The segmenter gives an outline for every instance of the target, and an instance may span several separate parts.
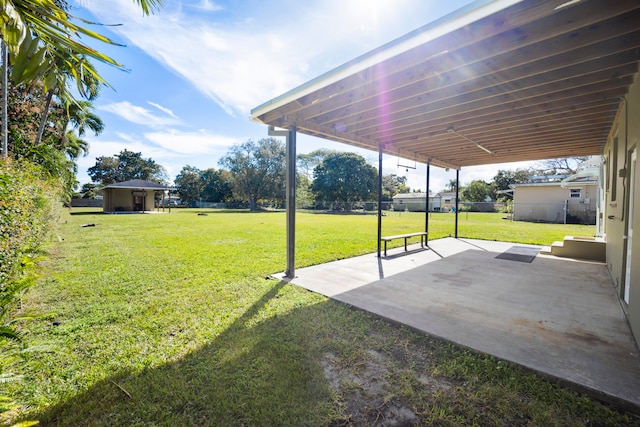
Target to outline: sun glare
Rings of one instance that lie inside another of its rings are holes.
[[[345,2],[348,8],[348,13],[350,17],[353,17],[353,22],[356,22],[359,29],[364,32],[375,30],[380,23],[381,19],[389,18],[390,16],[398,6],[398,1],[382,0],[354,0],[352,1]]]

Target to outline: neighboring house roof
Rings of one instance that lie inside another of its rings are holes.
[[[557,174],[555,175],[536,175],[529,177],[529,181],[532,183],[553,182],[560,182],[570,176],[567,174]]]
[[[437,193],[442,197],[455,197],[456,193],[455,191],[453,192],[443,192]]]
[[[578,167],[576,173],[564,179],[560,184],[564,187],[569,186],[579,182],[590,181],[598,181],[600,174],[600,168],[602,164],[602,158],[599,156],[591,156],[589,159],[581,163]]]
[[[144,189],[165,190],[169,190],[173,188],[166,185],[144,180],[140,179],[135,179],[137,180],[132,180],[110,184],[100,188],[98,191],[111,188],[124,189],[133,189],[140,190]]]
[[[582,181],[575,181],[567,183],[564,185],[560,182],[538,182],[534,183],[512,184],[510,186],[511,188],[528,187],[545,187],[574,186],[595,185],[598,183],[594,180],[586,180]]]

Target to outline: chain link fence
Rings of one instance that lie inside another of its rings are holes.
[[[489,212],[504,213],[507,219],[517,221],[568,224],[581,224],[592,225],[596,224],[597,207],[595,202],[565,200],[557,203],[528,203],[496,202],[458,202],[458,209],[462,212]],[[377,214],[378,202],[366,201],[368,202],[298,202],[296,210],[318,213],[346,213]],[[407,201],[401,204],[390,201],[382,201],[382,212],[425,212],[425,203]],[[191,202],[188,207],[195,208],[222,209],[248,209],[250,204],[242,202],[224,203],[200,202]],[[454,213],[456,208],[455,204],[445,203],[439,206],[430,206],[429,212]],[[286,205],[282,202],[267,202],[259,204],[260,209],[269,210],[286,210]]]

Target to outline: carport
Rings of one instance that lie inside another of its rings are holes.
[[[627,289],[623,301],[613,301],[621,310],[618,324],[604,332],[610,341],[601,347],[605,353],[608,347],[634,349],[627,361],[632,366],[631,383],[625,382],[630,402],[638,404],[638,350],[630,333],[628,347],[613,339],[622,328],[628,331],[627,316],[640,332],[638,301],[638,270],[631,266],[631,246],[624,243],[632,224],[639,223],[633,209],[634,158],[631,153],[637,143],[638,127],[625,116],[637,108],[640,91],[634,83],[640,59],[640,3],[636,0],[594,1],[587,0],[497,1],[480,0],[355,59],[253,109],[252,120],[268,125],[270,134],[287,138],[288,177],[287,188],[287,278],[295,278],[295,178],[296,136],[298,132],[379,152],[379,181],[381,181],[383,153],[427,164],[427,192],[430,165],[458,170],[467,166],[600,154],[610,159],[606,170],[613,187],[606,195],[605,218],[611,231],[607,245],[609,270],[602,264],[598,273],[615,298],[623,298],[619,291]],[[324,277],[343,277],[335,283],[345,284],[360,275],[358,270],[341,269]],[[363,297],[376,305],[384,303],[387,296],[375,292]],[[378,212],[377,265],[387,262],[379,256],[382,214]],[[569,365],[559,354],[542,355]],[[583,316],[590,317],[590,303],[585,303]],[[602,366],[615,367],[615,359],[607,359]],[[535,340],[540,332],[534,326],[529,331]],[[409,282],[418,276],[398,274]],[[621,277],[612,284],[608,272]],[[535,276],[535,268],[519,272]],[[341,296],[352,296],[359,292],[343,291]],[[568,335],[555,335],[556,340],[568,340]],[[463,264],[449,263],[453,272]],[[615,186],[622,183],[617,201]],[[614,140],[610,153],[603,149]],[[585,278],[590,285],[601,282]],[[626,96],[635,93],[630,103]]]

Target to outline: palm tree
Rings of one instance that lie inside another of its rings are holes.
[[[63,129],[67,131],[67,127],[70,123],[74,129],[77,130],[79,136],[84,136],[89,129],[91,131],[96,135],[100,134],[104,129],[104,124],[100,118],[93,112],[94,108],[92,103],[89,101],[78,101],[68,106],[67,115],[68,120]]]
[[[104,129],[104,122],[93,111],[93,104],[89,101],[78,101],[70,105],[65,115],[61,128],[60,148],[68,155],[71,160],[75,160],[82,155],[88,154],[89,144],[81,138],[89,130],[98,136]],[[70,124],[72,128],[68,129]]]
[[[63,76],[71,75],[76,82],[79,92],[84,96],[86,92],[82,82],[86,81],[85,75],[91,75],[96,81],[106,84],[106,82],[89,63],[88,58],[122,68],[120,64],[110,57],[95,50],[81,41],[82,36],[107,43],[117,45],[117,43],[102,35],[74,22],[74,18],[86,24],[93,23],[73,16],[65,10],[66,2],[59,0],[4,0],[3,4],[4,12],[2,26],[0,26],[0,36],[3,47],[8,51],[8,55],[3,54],[2,62],[3,74],[7,73],[8,62],[12,63],[11,78],[15,84],[32,82],[39,78],[45,78],[45,91],[55,87],[61,88],[63,83],[58,80]],[[144,14],[150,14],[162,4],[162,0],[134,0],[141,8]],[[2,96],[3,123],[2,138],[3,158],[7,156],[6,110],[6,96]],[[60,63],[65,63],[65,70],[60,69]],[[3,92],[7,85],[3,80]]]
[[[45,87],[46,97],[45,106],[40,120],[40,124],[38,132],[34,141],[34,145],[39,144],[42,138],[48,117],[54,95],[56,95],[65,111],[67,119],[62,126],[62,135],[64,136],[71,115],[78,112],[84,108],[80,106],[81,101],[77,101],[71,94],[67,86],[67,78],[71,75],[70,70],[66,68],[64,63],[51,73],[56,79],[48,79],[54,82],[54,86],[48,86],[45,80]],[[87,100],[93,100],[99,95],[100,83],[92,74],[86,74],[81,77],[82,81],[76,82],[77,86],[81,86],[83,90],[81,93]],[[94,67],[87,61],[86,66],[92,68]],[[91,104],[84,104],[85,108]],[[99,125],[103,128],[103,124]],[[74,110],[72,114],[71,109]]]
[[[6,18],[1,29],[2,40],[6,43],[10,52],[18,52],[20,47],[24,48],[22,43],[31,36],[37,41],[39,46],[49,49],[50,53],[58,53],[63,55],[63,59],[72,61],[76,65],[82,66],[83,58],[91,58],[114,65],[121,66],[116,61],[81,42],[80,37],[84,36],[110,44],[118,44],[102,35],[72,21],[72,18],[89,25],[94,23],[71,15],[65,9],[66,3],[59,0],[4,0],[4,6]],[[162,0],[134,0],[141,8],[144,14],[150,14],[162,4]],[[73,67],[80,73],[82,68]]]
[[[74,131],[71,130],[66,133],[65,138],[66,142],[64,145],[64,150],[66,155],[73,161],[79,157],[88,153],[89,147],[89,143],[79,137]]]

